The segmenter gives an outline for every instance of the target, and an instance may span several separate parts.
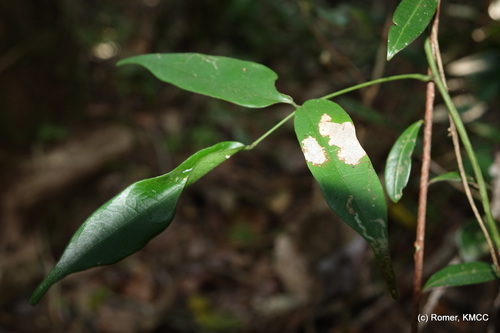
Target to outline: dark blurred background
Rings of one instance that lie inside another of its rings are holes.
[[[132,182],[167,172],[197,150],[227,139],[250,143],[292,111],[289,105],[250,110],[184,91],[160,82],[136,66],[115,67],[117,60],[133,55],[157,52],[196,52],[234,57],[266,64],[278,74],[277,88],[299,103],[381,76],[426,72],[421,38],[391,61],[385,61],[387,31],[398,1],[242,0],[31,1],[0,2],[0,163],[1,205],[0,238],[0,332],[382,332],[407,330],[410,323],[413,244],[416,214],[420,143],[416,151],[411,179],[401,203],[389,205],[391,246],[401,299],[392,300],[364,242],[328,209],[304,162],[290,122],[250,152],[242,152],[189,188],[181,198],[173,224],[140,252],[115,265],[75,274],[56,284],[37,307],[28,305],[30,294],[59,257],[73,233],[90,213]],[[455,100],[465,119],[487,180],[492,181],[488,171],[500,169],[494,162],[495,149],[500,142],[499,101],[500,79],[500,1],[456,1],[444,2],[440,34],[441,49]],[[352,115],[359,137],[381,177],[390,146],[405,127],[423,117],[424,83],[404,80],[362,90],[334,99]],[[464,228],[476,234],[473,217],[459,186],[442,183],[430,185],[425,277],[465,254],[460,241]],[[453,288],[424,299],[428,312],[445,314],[490,313],[489,323],[430,323],[423,332],[498,330],[498,282],[469,287]],[[447,127],[446,110],[436,106],[432,175],[457,169]],[[484,255],[473,246],[475,259]]]

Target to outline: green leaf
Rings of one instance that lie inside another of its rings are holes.
[[[277,103],[286,103],[293,104],[292,98],[277,91],[274,83],[278,77],[276,73],[267,67],[256,63],[220,56],[213,56],[195,53],[173,53],[171,54],[149,54],[136,56],[119,61],[118,65],[132,64],[141,65],[147,69],[160,80],[177,86],[185,90],[217,98],[240,105],[253,108],[262,108]]]
[[[454,172],[450,172],[444,173],[432,178],[433,179],[429,180],[429,184],[446,181],[449,182],[461,182],[461,177],[459,172],[457,171],[452,171]]]
[[[388,245],[387,222],[387,209],[382,187],[370,160],[356,138],[354,125],[346,112],[337,104],[327,100],[316,99],[308,101],[296,110],[294,124],[297,137],[300,144],[310,171],[318,183],[328,204],[337,214],[343,220],[365,239],[372,248],[393,296],[397,298],[397,292]]]
[[[428,25],[436,11],[437,5],[437,0],[402,0],[395,12],[393,20],[394,24],[389,30],[388,37],[388,43],[387,60],[389,60],[396,54],[405,48],[419,36]]]
[[[174,170],[162,176],[143,180],[132,184],[93,213],[76,232],[70,241],[61,258],[34,292],[30,300],[31,304],[36,304],[53,284],[70,274],[97,266],[112,264],[130,255],[144,247],[150,240],[166,228],[174,217],[177,200],[185,187],[193,183],[214,168],[245,147],[241,142],[222,142],[199,151],[190,157]]]
[[[424,287],[424,292],[431,288],[447,286],[461,286],[482,283],[494,280],[498,278],[493,265],[483,262],[466,262],[468,263],[463,263],[452,265],[445,267],[431,276]]]
[[[432,178],[429,182],[429,184],[446,181],[449,182],[462,182],[461,177],[459,172],[458,171],[454,171],[452,172],[447,172]],[[469,184],[478,186],[474,183],[474,179],[472,176],[466,175],[467,179],[469,183]]]
[[[388,195],[393,202],[397,202],[401,199],[403,190],[406,186],[408,182],[411,169],[411,156],[413,153],[419,131],[424,121],[420,120],[411,125],[401,134],[392,147],[387,159],[385,170],[385,183]]]

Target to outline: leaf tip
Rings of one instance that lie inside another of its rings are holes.
[[[53,285],[71,273],[71,272],[67,270],[62,268],[61,261],[59,261],[50,271],[46,277],[37,287],[31,296],[29,301],[32,306],[35,306]]]
[[[399,201],[402,197],[402,191],[401,191],[398,193],[393,194],[389,193],[389,196],[390,200],[394,203],[398,203]]]
[[[39,296],[34,293],[33,294],[29,300],[29,302],[31,306],[35,306],[39,303],[41,296]]]
[[[121,59],[116,62],[116,65],[117,67],[125,65],[130,63],[130,57],[122,59]]]
[[[395,56],[396,53],[397,55],[397,51],[388,48],[387,53],[387,55],[386,60],[389,61]]]
[[[29,303],[33,306],[37,305],[41,299],[52,285],[53,284],[47,283],[47,279],[45,279],[35,290],[31,296],[29,300]]]

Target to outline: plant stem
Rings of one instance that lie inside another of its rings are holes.
[[[295,111],[294,111],[288,115],[279,122],[269,130],[251,144],[246,146],[244,150],[251,150],[254,148],[262,141],[268,136],[280,127],[295,115]]]
[[[456,127],[458,133],[463,144],[472,166],[479,189],[481,201],[491,235],[495,245],[497,254],[500,247],[500,236],[494,219],[492,215],[486,184],[483,177],[481,169],[478,162],[471,143],[464,125],[456,108],[453,103],[449,94],[439,74],[435,60],[432,54],[432,49],[428,38],[425,43],[425,52],[437,87],[448,109],[450,115]]]
[[[488,245],[494,266],[499,273],[500,271],[500,267],[494,246],[487,228],[479,211],[472,195],[466,173],[464,168],[462,155],[457,130],[450,113],[449,116],[450,125],[449,130],[451,135],[458,167],[462,183],[463,189],[469,202],[469,204],[484,235]],[[431,46],[440,76],[440,79],[446,91],[448,91],[446,80],[442,63],[441,55],[439,51],[439,45],[437,42],[437,32],[433,29],[431,36]],[[438,9],[439,11],[439,4]]]
[[[333,93],[325,96],[321,97],[321,99],[330,99],[346,93],[366,87],[376,84],[393,81],[397,80],[408,79],[413,79],[422,81],[427,82],[431,80],[433,76],[420,74],[406,74],[387,77],[365,82]]]
[[[423,146],[418,209],[414,259],[415,265],[414,271],[413,302],[413,314],[411,328],[411,333],[417,333],[419,330],[419,322],[418,318],[420,311],[420,306],[422,294],[422,281],[424,261],[425,235],[427,205],[429,181],[429,175],[431,159],[432,132],[432,128],[435,94],[435,82],[427,82],[424,121]],[[431,30],[431,35],[428,39],[429,43],[434,49],[431,55],[440,59],[437,50],[438,41],[437,39],[439,26],[440,6],[440,0],[437,0],[437,7]],[[428,71],[428,75],[433,74],[429,66]]]
[[[467,179],[467,176],[464,169],[461,151],[460,150],[460,144],[457,132],[454,124],[450,115],[450,131],[452,139],[454,145],[455,153],[464,191],[475,216],[478,222],[487,242],[494,265],[499,273],[500,271],[500,267],[495,252],[495,248],[493,244],[490,236],[487,229],[474,201]]]
[[[435,93],[435,86],[434,82],[427,82],[424,122],[423,146],[421,172],[420,177],[417,223],[414,258],[415,265],[414,272],[413,301],[414,303],[413,312],[412,332],[418,332],[418,317],[420,309],[420,302],[422,291],[422,278],[424,259],[425,234],[427,203],[428,184],[431,155],[432,123],[433,117],[433,108]]]
[[[432,80],[432,75],[412,74],[405,74],[403,75],[399,75],[382,78],[370,81],[344,89],[322,97],[319,99],[330,99],[352,91],[356,90],[373,85],[397,80],[408,79],[413,79],[428,82]],[[250,144],[246,146],[245,150],[251,150],[255,147],[268,136],[280,127],[295,115],[295,110],[278,123],[260,137]],[[296,109],[301,106],[294,104],[293,105]]]

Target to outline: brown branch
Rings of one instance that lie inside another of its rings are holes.
[[[413,300],[414,304],[413,310],[412,331],[414,333],[418,332],[418,318],[420,307],[420,302],[422,291],[422,277],[423,267],[426,215],[428,184],[431,155],[432,124],[434,99],[435,93],[435,87],[434,82],[429,82],[427,85],[424,124],[424,130],[423,147],[419,197],[416,236],[414,259],[415,263]]]
[[[435,83],[430,81],[427,85],[424,124],[423,150],[421,172],[417,222],[414,259],[415,263],[414,280],[413,303],[412,333],[418,333],[418,317],[420,310],[420,306],[422,294],[422,281],[424,257],[425,231],[427,199],[429,172],[431,160],[431,149],[432,129],[433,109],[435,93]],[[430,40],[433,50],[434,58],[439,53],[437,37],[438,35],[440,7],[441,1],[438,0],[436,12],[432,27]],[[427,74],[431,75],[430,67]]]

